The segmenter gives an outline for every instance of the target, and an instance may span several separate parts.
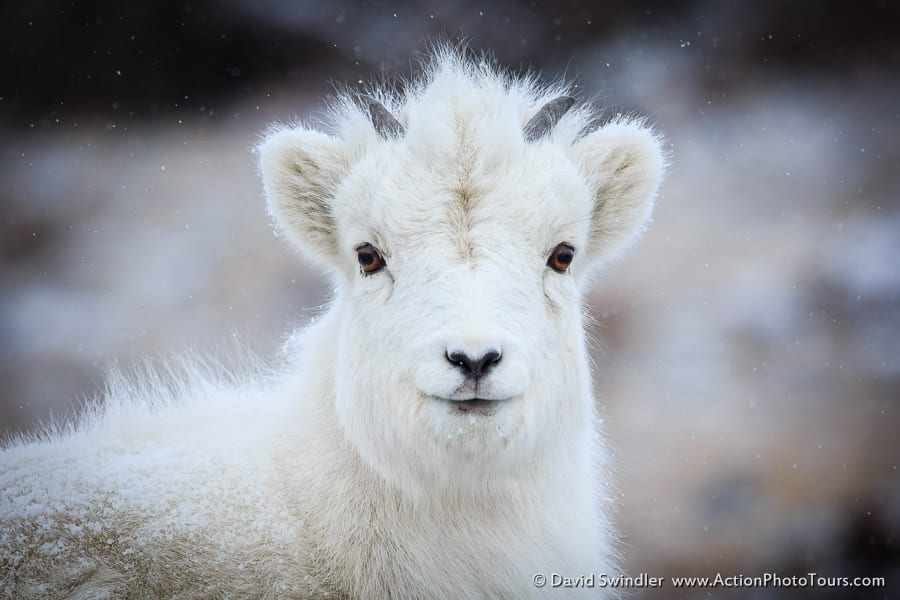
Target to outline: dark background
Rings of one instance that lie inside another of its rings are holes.
[[[46,126],[87,113],[111,119],[157,119],[173,113],[189,113],[224,98],[254,100],[269,81],[305,86],[329,77],[339,82],[375,72],[407,72],[412,51],[422,49],[429,38],[467,39],[473,47],[491,49],[501,63],[542,68],[579,67],[583,60],[578,51],[613,38],[625,38],[636,52],[650,46],[691,44],[690,57],[703,67],[691,85],[701,85],[709,93],[733,93],[746,86],[785,78],[850,77],[865,69],[893,69],[900,63],[897,36],[900,8],[892,2],[648,2],[499,2],[491,4],[434,2],[290,2],[279,0],[200,1],[185,3],[60,2],[36,1],[4,3],[2,16],[4,117],[20,127],[31,118]]]
[[[53,412],[62,416],[102,386],[103,370],[189,346],[224,357],[234,337],[265,355],[275,353],[285,332],[309,319],[327,297],[326,283],[271,234],[251,149],[269,122],[313,119],[335,86],[412,72],[429,39],[465,40],[473,50],[490,50],[501,64],[576,79],[585,101],[646,115],[666,137],[672,163],[650,230],[630,255],[607,271],[588,296],[599,403],[615,454],[624,560],[631,574],[672,575],[778,575],[886,576],[887,589],[757,589],[636,592],[637,597],[890,598],[898,591],[900,338],[900,13],[894,2],[291,2],[280,0],[174,3],[36,1],[0,4],[0,205],[4,219],[0,241],[0,430],[26,431]]]

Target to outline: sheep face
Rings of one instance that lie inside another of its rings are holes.
[[[346,435],[370,466],[390,480],[405,486],[482,485],[533,467],[537,459],[559,453],[590,436],[592,396],[583,336],[579,287],[592,267],[630,240],[646,221],[663,167],[658,141],[637,123],[614,123],[584,136],[559,134],[529,141],[523,134],[523,110],[485,110],[482,102],[468,115],[459,104],[430,103],[428,112],[407,105],[405,126],[383,137],[369,125],[364,135],[346,133],[340,138],[300,128],[277,131],[261,146],[261,168],[272,214],[303,252],[329,266],[339,283],[333,309],[339,316],[334,369],[336,411]]]
[[[355,166],[336,193],[333,213],[341,256],[342,291],[339,302],[346,307],[336,370],[339,415],[350,436],[378,466],[414,467],[419,474],[447,468],[448,460],[462,460],[470,471],[510,469],[533,456],[537,445],[559,436],[560,421],[568,422],[589,404],[582,338],[577,278],[589,231],[592,195],[572,162],[558,148],[521,145],[515,154],[477,160],[461,178],[458,159],[425,155],[417,147],[390,143]],[[570,264],[561,264],[569,257],[557,247],[575,250]]]

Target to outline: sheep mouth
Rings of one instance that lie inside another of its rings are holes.
[[[437,399],[450,405],[453,412],[464,413],[474,413],[488,416],[496,413],[498,407],[510,399],[488,399],[477,397],[466,399],[451,399],[435,397]]]

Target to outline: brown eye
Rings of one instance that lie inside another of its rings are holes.
[[[567,271],[574,257],[575,251],[573,247],[565,243],[561,243],[554,248],[549,257],[547,263],[548,266],[557,272],[562,273]]]
[[[377,249],[369,243],[364,243],[356,249],[359,264],[364,275],[370,275],[379,271],[385,266],[385,262]]]

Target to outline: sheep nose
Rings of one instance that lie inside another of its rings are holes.
[[[487,374],[501,359],[501,352],[491,349],[478,358],[473,358],[463,352],[455,351],[452,352],[448,351],[445,355],[447,360],[461,371],[467,378],[478,379]]]

